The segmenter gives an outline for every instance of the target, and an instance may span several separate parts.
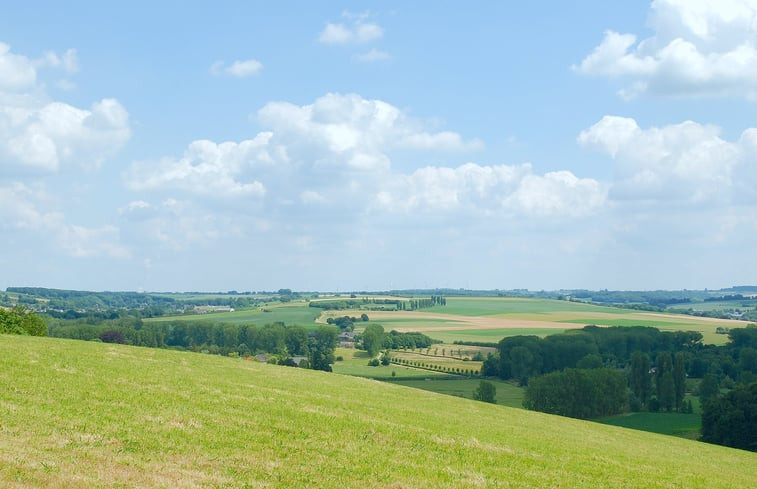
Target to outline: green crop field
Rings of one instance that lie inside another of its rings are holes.
[[[0,335],[0,488],[103,488],[148,487],[183,488],[297,487],[304,488],[456,488],[485,487],[542,488],[757,488],[757,454],[698,442],[461,399],[374,380],[262,364],[225,357],[88,342]]]
[[[497,343],[504,337],[522,335],[532,335],[541,337],[552,334],[564,333],[567,329],[519,328],[507,328],[505,329],[459,329],[429,332],[426,334],[435,339],[448,343],[452,343],[456,341],[480,342]]]
[[[616,308],[611,308],[576,302],[541,299],[501,297],[449,297],[445,306],[437,306],[425,310],[433,312],[471,316],[479,316],[509,314],[549,314],[569,312],[594,312],[626,314],[628,310]]]
[[[656,413],[640,412],[638,413],[631,413],[600,419],[598,422],[610,425],[619,426],[662,434],[680,436],[694,439],[698,437],[701,429],[701,414],[665,413]]]
[[[442,394],[472,399],[474,392],[479,385],[481,379],[461,379],[439,378],[431,378],[420,380],[400,380],[393,383],[424,390],[435,392]],[[489,379],[488,381],[495,385],[496,389],[496,398],[497,404],[521,409],[524,395],[524,388],[519,387],[511,383],[502,381]]]
[[[158,317],[144,320],[157,322],[178,320],[185,321],[207,321],[242,324],[255,324],[259,326],[276,322],[283,322],[288,325],[296,324],[308,327],[316,327],[314,322],[320,313],[318,309],[305,306],[300,303],[291,305],[287,304],[283,305],[267,306],[260,308],[230,312],[226,312]]]
[[[719,325],[728,328],[743,327],[748,323],[729,320],[718,320],[678,314],[652,313],[621,308],[600,306],[578,302],[541,299],[489,297],[448,297],[446,306],[437,306],[419,311],[376,312],[371,317],[371,321],[383,324],[387,330],[418,331],[448,343],[456,341],[475,341],[498,342],[502,337],[524,334],[543,336],[562,332],[570,328],[577,328],[592,324],[606,326],[644,326],[657,327],[664,330],[688,330],[701,332],[705,343],[722,344],[727,341],[727,336],[715,334]]]

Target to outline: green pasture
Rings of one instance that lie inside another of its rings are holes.
[[[421,380],[398,380],[393,383],[405,386],[443,394],[472,399],[474,393],[480,382],[480,379],[433,378]],[[517,408],[522,408],[522,403],[524,395],[524,388],[515,385],[511,383],[498,380],[487,380],[496,386],[496,404]]]
[[[670,310],[681,309],[686,309],[690,308],[696,311],[712,311],[736,309],[741,309],[741,310],[757,308],[757,299],[738,299],[740,300],[720,301],[696,302],[675,304],[671,305],[666,309]]]
[[[449,297],[445,306],[437,306],[422,310],[430,312],[471,316],[487,316],[508,314],[552,314],[566,312],[597,312],[621,314],[627,313],[627,310],[616,308],[598,306],[577,302],[541,299],[498,297]]]
[[[727,335],[717,334],[716,329],[721,326],[730,328],[733,327],[745,327],[740,323],[733,324],[727,320],[723,320],[719,322],[711,322],[697,321],[695,317],[687,321],[687,316],[677,315],[669,318],[641,319],[625,319],[609,320],[605,318],[590,318],[565,320],[564,322],[579,324],[593,324],[605,326],[645,326],[658,328],[662,331],[695,331],[700,332],[703,336],[703,343],[710,344],[721,345],[726,343],[728,339]]]
[[[700,436],[701,424],[701,415],[696,413],[692,414],[672,413],[659,413],[640,412],[636,413],[629,413],[596,420],[600,423],[667,435],[672,435],[691,439],[695,439]]]
[[[431,331],[424,333],[433,338],[440,340],[446,343],[454,343],[454,341],[485,342],[496,343],[505,337],[521,335],[533,335],[541,337],[565,332],[567,329],[524,328],[503,328],[501,329],[472,329],[436,331]]]
[[[757,487],[756,453],[458,398],[384,382],[202,354],[59,339],[0,335],[0,488],[258,488],[474,488],[705,488],[709,489]]]
[[[439,377],[451,377],[449,374],[402,366],[394,364],[386,366],[381,365],[377,366],[368,366],[368,363],[371,358],[367,352],[360,350],[345,348],[336,348],[335,356],[341,356],[344,360],[335,362],[332,367],[334,372],[339,374],[370,378],[380,380],[388,380],[394,378],[422,378]],[[392,372],[395,372],[395,376],[392,376]]]
[[[315,320],[321,312],[317,309],[304,306],[300,303],[293,305],[286,304],[229,312],[167,316],[144,320],[157,322],[172,321],[208,321],[226,323],[249,324],[255,324],[259,326],[276,322],[282,322],[288,325],[296,324],[308,327],[316,327]]]

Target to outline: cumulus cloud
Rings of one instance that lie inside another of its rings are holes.
[[[637,42],[637,35],[607,31],[601,43],[573,69],[587,75],[618,77],[630,80],[630,84],[620,91],[621,96],[630,97],[645,93],[652,93],[679,96],[738,96],[757,100],[757,0],[656,0],[652,2],[649,23],[655,35]]]
[[[720,137],[720,129],[712,125],[704,125],[691,121],[686,121],[679,124],[641,129],[634,119],[615,116],[606,116],[579,135],[578,142],[583,146],[605,152],[615,160],[615,175],[610,194],[613,199],[628,200],[677,201],[690,203],[727,202],[734,198],[736,188],[757,184],[754,168],[757,161],[757,148],[754,144],[757,131],[753,128],[747,129],[737,141],[726,141]]]
[[[62,164],[73,164],[87,168],[97,167],[121,148],[130,138],[129,116],[124,107],[115,99],[109,98],[93,103],[89,109],[78,108],[62,102],[50,101],[44,94],[43,87],[37,83],[37,67],[44,65],[60,67],[69,72],[77,69],[75,51],[69,50],[61,57],[49,52],[42,60],[36,62],[20,55],[13,54],[8,45],[0,44],[0,155],[9,162],[18,166],[45,172],[56,172]]]
[[[16,90],[32,86],[36,81],[36,70],[33,62],[24,56],[12,53],[8,44],[0,42],[0,91]]]
[[[332,94],[321,96],[312,104],[300,106],[284,102],[269,103],[258,112],[259,121],[272,129],[275,140],[286,146],[290,155],[299,154],[304,157],[315,149],[322,165],[344,167],[355,170],[368,170],[389,169],[390,161],[387,153],[395,149],[456,151],[480,150],[482,143],[477,140],[464,140],[459,134],[449,131],[435,133],[426,131],[419,122],[409,118],[401,110],[386,102],[375,99],[365,99],[355,94]]]
[[[436,211],[465,211],[470,213],[486,215],[516,215],[534,217],[580,217],[590,215],[600,209],[605,202],[606,190],[597,180],[579,178],[568,171],[552,172],[542,175],[534,175],[530,164],[484,166],[468,163],[456,168],[442,167],[427,167],[419,169],[409,175],[397,175],[377,196],[375,205],[379,209],[397,212]]]
[[[272,134],[264,131],[251,140],[245,140],[239,143],[231,142],[217,143],[206,140],[192,141],[181,158],[166,157],[156,161],[134,162],[125,176],[127,185],[134,190],[149,190],[163,188],[179,189],[195,194],[204,194],[221,198],[242,196],[261,197],[266,193],[264,185],[249,175],[258,167],[271,164],[273,160],[268,150],[268,142]]]
[[[375,189],[378,182],[391,172],[391,153],[395,151],[470,151],[479,149],[483,146],[478,140],[467,140],[452,131],[433,132],[392,105],[380,100],[365,99],[357,95],[328,94],[305,106],[275,101],[258,110],[257,119],[267,129],[248,141],[218,143],[206,140],[192,141],[181,156],[134,162],[123,176],[127,187],[136,191],[179,191],[220,202],[243,198],[260,203],[265,202],[277,206],[305,205],[314,206],[342,205],[346,201],[354,205]],[[122,213],[133,215],[150,212],[140,201],[133,201]]]
[[[226,66],[224,61],[217,61],[210,66],[210,73],[216,76],[227,75],[239,78],[244,78],[259,74],[263,68],[263,64],[257,60],[253,59],[241,60],[234,61],[231,65]]]

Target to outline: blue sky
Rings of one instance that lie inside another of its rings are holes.
[[[92,2],[32,2],[4,7],[0,28],[0,287],[23,285],[102,290],[377,290],[412,287],[653,289],[722,287],[755,282],[757,231],[757,1],[659,0],[652,2],[489,2],[461,8],[457,2],[231,2],[110,5]]]

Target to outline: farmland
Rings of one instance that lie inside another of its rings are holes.
[[[0,485],[11,488],[162,487],[533,487],[724,488],[757,486],[755,453],[467,400],[365,379],[269,365],[211,355],[66,340],[0,335]]]
[[[373,323],[382,324],[387,331],[394,329],[401,332],[417,331],[449,344],[458,341],[495,343],[505,336],[522,335],[544,336],[582,327],[591,324],[606,326],[650,326],[666,331],[689,330],[701,332],[706,343],[723,344],[728,338],[715,332],[718,327],[743,327],[748,322],[674,314],[646,312],[567,301],[521,298],[479,297],[448,297],[446,306],[437,306],[419,311],[368,311],[370,323],[358,323],[358,327]],[[366,311],[360,310],[340,310],[324,311],[307,305],[303,300],[289,303],[274,303],[264,306],[232,312],[170,316],[149,319],[145,321],[212,321],[216,322],[264,324],[279,322],[315,327],[316,323],[325,323],[327,318],[347,315],[358,317]]]
[[[446,306],[438,306],[421,311],[377,311],[370,315],[372,321],[383,323],[386,328],[401,331],[419,331],[446,342],[461,341],[472,341],[495,342],[503,337],[521,334],[533,334],[539,336],[563,332],[567,329],[578,328],[591,324],[606,326],[650,326],[666,331],[692,330],[702,333],[705,343],[722,344],[728,339],[723,335],[716,334],[717,327],[744,327],[747,322],[673,314],[642,312],[626,309],[592,305],[579,302],[521,298],[475,297],[449,297]]]
[[[146,319],[147,322],[160,322],[180,320],[185,321],[208,321],[239,324],[246,323],[262,325],[277,322],[315,327],[315,320],[321,311],[308,307],[305,303],[299,302],[290,304],[279,304],[229,312],[168,316]]]

